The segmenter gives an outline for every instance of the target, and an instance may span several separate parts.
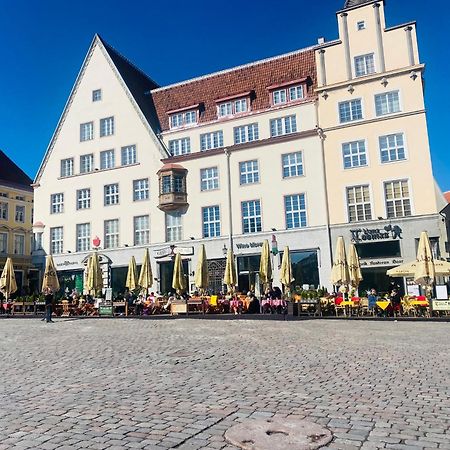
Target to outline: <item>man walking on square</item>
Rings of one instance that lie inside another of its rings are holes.
[[[44,297],[45,301],[46,315],[45,319],[47,323],[53,323],[52,318],[51,320],[53,305],[53,295],[50,289],[47,289]]]

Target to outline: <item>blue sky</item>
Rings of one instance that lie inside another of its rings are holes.
[[[33,178],[37,170],[93,36],[96,32],[161,85],[286,52],[314,44],[321,35],[330,40],[337,37],[336,11],[342,8],[344,0],[311,1],[286,0],[282,2],[229,0],[225,2],[147,1],[141,0],[97,2],[82,0],[73,3],[53,0],[0,0],[0,147]],[[450,72],[447,43],[450,6],[442,0],[432,3],[440,9],[424,6],[423,0],[388,0],[387,7],[387,26],[418,20],[420,59],[427,64],[425,76],[429,131],[434,172],[439,184],[443,190],[450,190],[449,164],[446,151],[450,140],[448,130],[450,126],[448,76]]]

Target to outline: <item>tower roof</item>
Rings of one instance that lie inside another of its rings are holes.
[[[374,0],[346,0],[344,5],[344,9],[356,7],[361,6],[368,3],[370,3]]]

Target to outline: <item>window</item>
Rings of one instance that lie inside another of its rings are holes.
[[[119,219],[113,219],[104,221],[104,239],[105,249],[115,248],[119,247]]]
[[[218,105],[218,116],[220,117],[229,116],[233,114],[232,104],[231,102],[228,102]]]
[[[355,69],[355,73],[356,77],[364,76],[370,74],[375,73],[374,54],[372,53],[370,54],[358,56],[354,58]]]
[[[389,93],[379,94],[375,95],[375,99],[376,115],[380,116],[393,113],[400,112],[400,108],[399,93],[398,91],[388,92]]]
[[[245,99],[239,99],[234,101],[234,110],[235,114],[236,114],[248,111],[248,106],[247,99],[243,98]]]
[[[54,228],[50,228],[50,253],[53,254],[59,254],[63,252],[63,227],[56,227]]]
[[[86,155],[81,155],[80,158],[80,173],[85,173],[93,171],[94,158],[93,154],[90,154]]]
[[[177,241],[182,239],[182,220],[180,212],[172,212],[170,213],[166,213],[166,241],[168,242]]]
[[[102,97],[102,93],[101,89],[97,89],[92,91],[92,102],[101,101]]]
[[[200,137],[201,151],[203,151],[211,149],[223,147],[223,131],[221,130],[219,131],[203,134],[201,134]]]
[[[251,142],[259,139],[259,132],[257,122],[252,124],[246,125],[234,128],[234,144],[241,144],[247,142]]]
[[[201,191],[213,190],[219,188],[219,183],[218,168],[216,167],[201,169],[200,173],[201,179]]]
[[[119,187],[118,183],[114,183],[116,184],[105,185],[104,188],[104,204],[105,206],[118,204],[119,202]]]
[[[84,123],[80,124],[80,141],[82,142],[90,140],[94,139],[93,138],[93,122],[86,122],[88,123]]]
[[[90,188],[85,188],[83,189],[77,190],[77,208],[78,210],[85,209],[89,209],[91,206],[91,193]]]
[[[25,206],[22,206],[16,205],[15,210],[15,222],[24,223],[25,221]]]
[[[21,201],[25,201],[25,197],[23,196],[16,195],[15,198],[17,200]]]
[[[25,253],[25,236],[22,234],[14,234],[14,254],[20,255],[24,255]]]
[[[293,133],[297,131],[296,116],[292,115],[293,116],[288,116],[280,118],[270,120],[271,137],[275,137],[281,135]]]
[[[345,123],[350,122],[355,120],[359,120],[363,118],[362,110],[362,106],[361,99],[357,99],[352,101],[340,102],[339,105],[339,113],[340,123]]]
[[[243,233],[245,234],[259,232],[262,230],[261,217],[261,206],[259,200],[254,200],[252,201],[242,202],[241,206],[242,208]]]
[[[91,233],[90,228],[91,228],[89,223],[85,223],[81,224],[76,224],[76,234],[77,238],[76,245],[76,252],[85,252],[90,250],[90,243]]]
[[[218,104],[217,109],[218,113],[218,117],[225,117],[230,116],[241,113],[246,112],[248,109],[247,98],[239,99],[233,101],[229,101]]]
[[[385,182],[384,187],[386,203],[387,217],[390,218],[411,216],[411,205],[409,188],[407,180],[395,180],[397,181]]]
[[[131,146],[122,147],[121,150],[121,162],[122,166],[134,164],[137,162],[136,146],[135,145],[131,145]]]
[[[193,110],[184,112],[180,113],[172,114],[170,116],[170,126],[171,128],[175,128],[182,127],[182,126],[195,124],[197,123],[197,112],[196,110]]]
[[[203,228],[203,238],[207,238],[216,237],[220,236],[220,211],[219,206],[211,206],[202,208]]]
[[[364,139],[363,140],[351,142],[342,144],[342,150],[344,169],[367,166],[367,158],[365,144]]]
[[[305,98],[304,97],[304,92],[303,85],[296,85],[298,86],[293,86],[289,88],[289,100],[292,101],[293,101]]]
[[[110,117],[106,118],[100,119],[100,137],[104,137],[106,136],[113,135],[114,133],[114,117]]]
[[[148,214],[143,216],[138,216],[134,217],[134,245],[148,245],[150,241],[149,218]]]
[[[149,198],[149,182],[148,178],[144,178],[146,179],[133,180],[133,201],[137,201],[150,199]]]
[[[100,152],[100,167],[102,170],[107,169],[111,169],[115,167],[115,153],[113,149],[109,150],[108,150]]]
[[[284,197],[286,220],[286,228],[289,229],[298,228],[307,226],[305,194],[296,194],[294,195],[289,195]]]
[[[0,202],[0,219],[4,220],[8,220],[8,203],[4,202]]]
[[[382,163],[405,160],[406,158],[403,133],[399,133],[390,135],[380,136],[379,139],[380,155]]]
[[[162,177],[162,193],[164,194],[172,192],[172,177],[169,175],[167,175]]]
[[[61,160],[61,177],[63,177],[72,176],[74,172],[74,159],[72,158],[67,158],[69,159],[65,159]]]
[[[273,103],[275,105],[279,104],[286,103],[287,99],[286,94],[286,89],[279,89],[281,90],[277,90],[272,93]]]
[[[348,213],[348,218],[349,222],[354,222],[370,220],[372,219],[372,213],[370,196],[369,185],[362,185],[360,186],[355,186],[346,188],[346,193]]]
[[[357,31],[360,31],[366,29],[366,26],[365,21],[358,21],[357,24]]]
[[[302,152],[296,152],[282,155],[282,160],[283,178],[287,178],[291,177],[302,176],[304,172],[303,173],[303,169]]]
[[[240,184],[242,185],[246,184],[259,183],[259,175],[258,160],[253,160],[251,161],[239,162],[240,176]]]
[[[51,197],[51,214],[63,213],[64,209],[64,194],[62,193],[58,193],[56,194],[52,194]]]
[[[176,156],[187,154],[191,153],[190,138],[188,137],[186,138],[182,138],[174,140],[171,140],[168,142],[171,155]]]
[[[8,193],[4,192],[0,192],[0,197],[7,198],[9,197]]]
[[[0,254],[6,254],[8,251],[8,235],[9,234],[1,232],[3,233],[0,233]]]

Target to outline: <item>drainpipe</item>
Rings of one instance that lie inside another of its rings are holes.
[[[231,182],[231,173],[230,162],[231,152],[225,147],[224,152],[226,156],[227,170],[227,185],[228,207],[229,229],[229,248],[233,251],[233,228],[232,205]]]

